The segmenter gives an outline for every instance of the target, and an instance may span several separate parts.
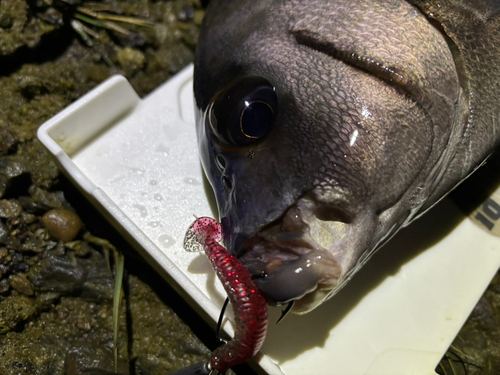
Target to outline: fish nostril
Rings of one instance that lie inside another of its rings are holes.
[[[226,176],[222,176],[222,182],[226,188],[230,190],[231,188],[232,190],[232,183],[231,179]]]
[[[225,158],[221,155],[217,155],[215,159],[216,161],[217,167],[223,172],[226,168],[226,162]]]
[[[336,221],[348,224],[352,221],[348,214],[336,207],[326,206],[319,206],[315,211],[315,215],[318,220],[325,221]]]
[[[301,212],[297,207],[291,207],[284,216],[281,226],[281,230],[285,232],[300,232],[307,228],[307,224],[303,220]]]
[[[252,275],[252,280],[260,279],[268,277],[268,273],[264,271],[259,271],[261,272]]]

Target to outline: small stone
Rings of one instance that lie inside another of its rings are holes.
[[[0,281],[0,294],[2,294],[8,291],[10,286],[7,279],[3,279],[1,280]]]
[[[64,194],[60,191],[52,192],[47,191],[37,187],[35,187],[30,189],[30,193],[33,200],[35,204],[46,206],[53,208],[58,208],[62,207],[65,202]]]
[[[46,229],[39,228],[35,233],[34,233],[29,236],[25,241],[23,245],[23,251],[29,251],[41,253],[44,249],[46,244],[43,238],[44,238]]]
[[[34,294],[34,290],[33,286],[29,280],[28,280],[24,274],[18,274],[10,277],[10,285],[16,290],[20,293],[21,293],[25,295],[30,296]]]
[[[78,234],[82,227],[82,223],[78,215],[66,209],[54,209],[46,212],[42,219],[50,235],[54,238],[65,242],[73,240]]]
[[[54,8],[53,9],[52,7],[47,9],[44,13],[40,13],[38,16],[42,19],[50,23],[50,24],[62,26],[63,24],[63,14]]]
[[[12,291],[11,295],[0,301],[0,336],[14,329],[19,323],[27,321],[38,313],[39,309],[39,304],[34,298],[30,298],[24,295],[16,295],[17,291]]]
[[[5,218],[11,218],[16,217],[20,215],[22,211],[22,207],[21,206],[17,201],[13,200],[7,200],[3,199],[5,200],[0,200],[0,217]]]
[[[91,330],[91,326],[89,322],[77,321],[77,326],[79,329],[87,332]]]
[[[55,292],[48,292],[46,293],[42,293],[38,295],[37,299],[40,303],[42,308],[47,308],[52,306],[60,296],[60,294]]]
[[[9,231],[5,224],[1,221],[0,222],[0,243],[5,243],[9,235]]]
[[[89,245],[84,242],[80,241],[72,241],[74,242],[69,242],[65,244],[66,247],[74,251],[76,256],[80,257],[84,257],[88,255],[91,249]]]
[[[22,215],[23,218],[25,223],[30,224],[36,221],[37,217],[38,216],[29,213],[23,212]]]
[[[0,12],[0,28],[7,29],[11,28],[13,24],[13,19],[11,15],[7,12]]]
[[[137,49],[129,48],[131,47],[125,47],[127,48],[122,48],[118,50],[117,56],[118,62],[124,71],[128,74],[132,74],[140,69],[144,66],[145,62],[145,56],[143,52]]]

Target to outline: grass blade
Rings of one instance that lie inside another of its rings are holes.
[[[120,252],[118,263],[116,270],[113,301],[113,335],[114,357],[114,361],[115,373],[119,372],[118,371],[118,333],[119,313],[121,298],[122,285],[124,270],[124,256]]]

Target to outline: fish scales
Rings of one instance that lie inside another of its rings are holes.
[[[294,302],[294,313],[308,312],[336,293],[368,259],[370,255],[404,226],[424,213],[484,162],[498,146],[500,130],[500,0],[390,0],[248,0],[234,1],[212,0],[207,9],[195,58],[194,88],[197,110],[197,131],[202,164],[215,193],[226,247],[239,258],[251,274],[261,276],[255,281],[271,306]]]

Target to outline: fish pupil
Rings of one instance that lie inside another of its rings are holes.
[[[274,121],[274,113],[271,107],[266,103],[260,101],[251,103],[243,110],[240,124],[241,130],[248,138],[261,138],[268,132]]]
[[[275,121],[278,106],[277,97],[274,87],[265,79],[261,77],[247,76],[232,82],[217,93],[209,107],[208,126],[217,140],[227,146],[242,147],[256,143],[265,137],[270,131]]]

